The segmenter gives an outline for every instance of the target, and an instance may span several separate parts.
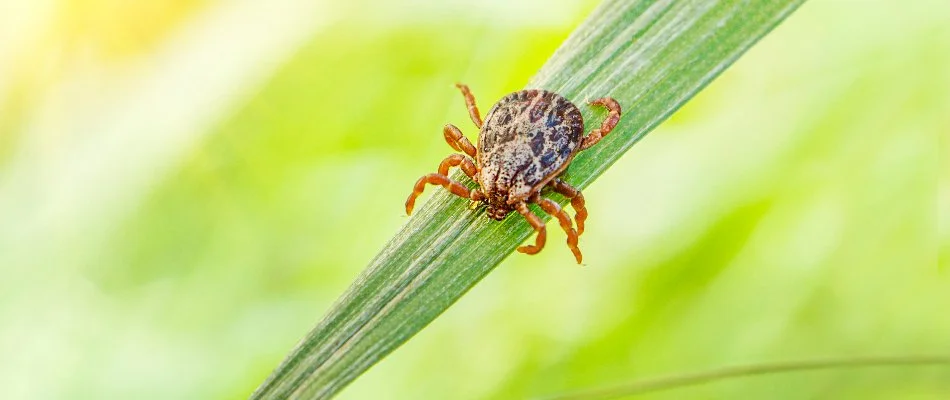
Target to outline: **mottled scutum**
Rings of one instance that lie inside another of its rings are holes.
[[[492,107],[480,132],[478,150],[478,163],[480,167],[479,182],[490,203],[507,204],[525,200],[564,170],[579,149],[583,136],[584,123],[579,109],[567,99],[552,92],[541,90],[524,90],[507,95]]]

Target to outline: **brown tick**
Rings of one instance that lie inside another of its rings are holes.
[[[427,174],[418,180],[405,204],[407,214],[411,214],[416,199],[423,191],[426,184],[441,185],[455,195],[486,204],[488,217],[501,221],[512,211],[520,213],[537,232],[535,244],[518,247],[520,253],[536,254],[544,247],[546,240],[546,228],[540,218],[529,210],[526,203],[536,203],[546,213],[556,217],[567,234],[567,243],[579,264],[583,260],[578,245],[578,238],[583,232],[587,213],[582,193],[559,178],[578,152],[589,148],[598,142],[614,128],[621,116],[621,108],[617,101],[608,97],[595,100],[589,104],[604,106],[609,112],[599,128],[584,136],[584,123],[579,109],[571,102],[558,94],[543,90],[521,90],[505,96],[490,109],[483,124],[473,96],[466,85],[456,84],[464,97],[471,119],[480,130],[477,150],[455,125],[447,124],[443,130],[445,139],[452,148],[465,154],[453,154],[444,159],[438,167],[438,173]],[[576,213],[576,232],[568,215],[556,202],[539,195],[546,186],[569,199]],[[479,188],[471,190],[447,176],[451,167],[460,167],[464,173],[478,184]]]

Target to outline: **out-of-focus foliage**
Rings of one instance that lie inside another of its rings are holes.
[[[6,398],[238,398],[247,396],[404,221],[401,205],[414,180],[450,151],[441,138],[441,124],[454,121],[475,137],[453,83],[469,82],[482,106],[523,85],[594,4],[590,2],[386,2],[125,2],[65,1],[4,3],[0,17],[0,308],[0,381]],[[523,398],[720,365],[812,356],[947,352],[950,348],[950,214],[947,143],[950,102],[949,8],[940,1],[913,8],[892,2],[813,0],[649,137],[585,191],[591,215],[582,243],[588,267],[578,268],[552,228],[549,248],[536,257],[514,255],[439,320],[344,391],[341,398]],[[739,380],[653,395],[658,398],[940,398],[950,391],[950,369],[933,367],[830,371]]]
[[[595,99],[608,95],[636,113],[626,113],[599,145],[574,157],[563,179],[581,191],[626,153],[636,142],[670,116],[796,9],[804,0],[781,0],[751,4],[739,1],[688,0],[605,0],[575,29],[525,87],[544,88],[571,99]],[[487,218],[484,207],[472,208],[470,202],[443,190],[430,198],[378,253],[312,331],[305,336],[250,398],[254,400],[328,399],[427,326],[511,254],[524,241],[536,233],[517,213],[501,222]],[[579,100],[588,131],[602,125],[603,116]],[[471,186],[471,179],[459,170],[450,176]]]

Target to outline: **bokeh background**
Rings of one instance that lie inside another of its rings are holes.
[[[465,1],[181,0],[5,0],[0,3],[0,381],[4,399],[246,399],[406,219],[401,206],[414,181],[450,152],[439,131],[449,121],[476,137],[453,82],[469,83],[483,108],[523,85],[597,2],[592,0]],[[829,356],[947,353],[950,349],[950,141],[950,4],[944,1],[812,0],[657,130],[650,134],[586,191],[591,216],[583,240],[586,266],[579,269],[554,228],[549,248],[536,257],[513,255],[438,320],[342,392],[342,399],[506,399],[558,394],[654,376],[734,364]],[[896,367],[802,373],[735,380],[651,395],[646,398],[943,399],[950,397],[950,367]]]

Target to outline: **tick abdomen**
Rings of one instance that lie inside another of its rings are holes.
[[[510,94],[501,99],[488,113],[479,137],[478,156],[480,168],[479,181],[485,194],[490,198],[504,197],[511,202],[524,200],[540,187],[561,173],[580,148],[583,135],[583,120],[580,112],[575,105],[558,94],[542,90],[525,90]]]

